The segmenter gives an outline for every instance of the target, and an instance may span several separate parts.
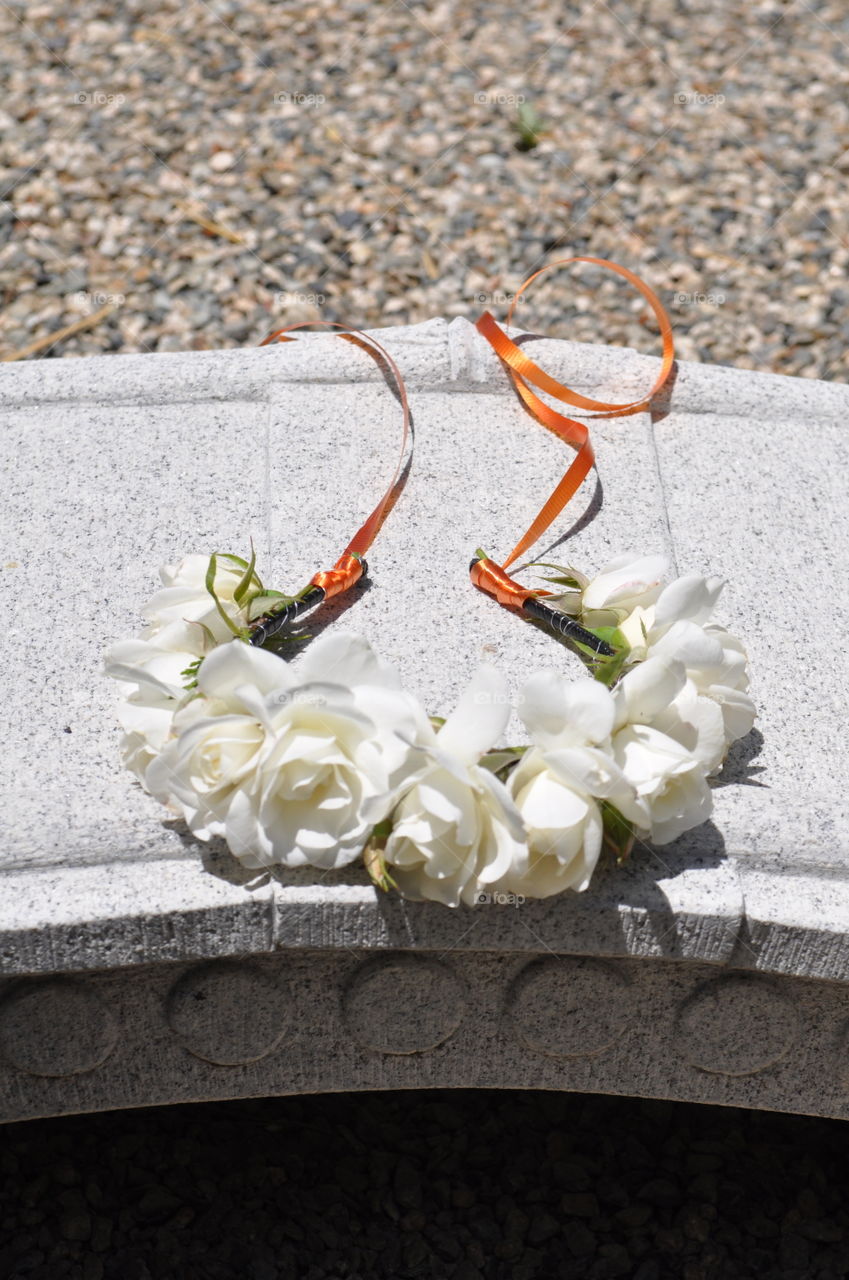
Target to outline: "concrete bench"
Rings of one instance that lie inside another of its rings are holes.
[[[319,334],[282,348],[39,362],[4,370],[2,385],[5,729],[0,857],[0,1106],[5,1119],[200,1099],[340,1090],[465,1086],[588,1090],[849,1117],[849,891],[847,506],[848,389],[838,385],[685,364],[653,413],[594,425],[601,486],[588,485],[554,530],[561,559],[592,571],[621,550],[666,550],[680,569],[728,577],[719,617],[748,643],[759,727],[735,747],[717,788],[713,822],[623,868],[601,871],[585,895],[456,911],[379,894],[360,870],[256,876],[240,868],[223,847],[199,844],[120,768],[115,687],[100,672],[104,646],[133,632],[160,565],[191,551],[245,551],[252,534],[266,581],[293,589],[336,557],[384,483],[399,437],[399,410],[374,364],[350,346]],[[482,657],[495,661],[516,686],[528,671],[572,661],[553,640],[469,588],[466,566],[477,545],[503,556],[568,461],[566,450],[522,411],[495,357],[466,320],[437,321],[380,332],[409,382],[418,447],[406,489],[370,556],[372,582],[315,620],[365,633],[434,714],[446,712]],[[533,350],[544,368],[593,397],[624,400],[644,389],[657,362],[630,351],[543,340]]]

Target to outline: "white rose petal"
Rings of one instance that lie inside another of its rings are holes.
[[[596,681],[569,682],[556,672],[540,672],[529,678],[521,690],[518,703],[518,713],[528,729],[534,742],[541,746],[558,746],[597,744],[609,737],[614,724],[615,704],[610,691]]]
[[[199,656],[191,651],[165,648],[159,644],[161,638],[165,643],[174,638],[172,633],[152,640],[133,639],[116,643],[104,655],[104,670],[107,675],[132,686],[118,711],[118,720],[124,730],[121,745],[123,763],[146,787],[146,769],[162,748],[170,733],[173,715],[187,696],[184,672]]]
[[[660,657],[652,657],[629,670],[616,687],[613,699],[616,709],[616,723],[618,728],[627,723],[651,724],[655,717],[666,709],[683,689],[687,678],[682,662],[664,660]]]
[[[733,742],[747,735],[753,727],[756,716],[755,704],[745,691],[725,685],[709,685],[700,693],[705,700],[710,700],[717,706],[722,717],[726,749]]]
[[[721,708],[713,699],[701,695],[689,678],[680,692],[667,707],[653,718],[652,726],[678,742],[690,752],[700,764],[705,774],[709,775],[718,771],[727,752],[725,725]]]
[[[626,553],[607,563],[582,591],[582,619],[587,626],[616,625],[617,621],[638,607],[646,608],[657,600],[662,590],[663,580],[669,571],[669,560],[663,555],[640,556]]]
[[[700,625],[707,622],[724,585],[724,580],[715,577],[708,579],[698,575],[687,575],[679,578],[665,587],[656,601],[654,616],[655,624],[661,628],[680,620],[690,621]]]
[[[681,662],[688,671],[696,673],[707,670],[721,670],[723,662],[723,646],[718,636],[710,633],[697,624],[686,620],[678,620],[661,634],[655,627],[649,635],[649,656],[663,658]]]
[[[747,653],[741,641],[718,624],[711,624],[705,627],[706,634],[718,641],[722,650],[721,667],[717,670],[704,670],[698,673],[701,678],[701,685],[705,687],[713,683],[719,684],[743,691],[748,690]]]
[[[189,651],[176,651],[162,648],[154,641],[132,639],[114,644],[107,651],[104,658],[104,672],[112,678],[136,685],[138,689],[144,688],[161,697],[180,699],[185,692],[183,671],[199,656]]]
[[[173,699],[163,698],[157,706],[153,699],[148,700],[132,694],[119,708],[118,719],[124,731],[121,742],[121,755],[124,766],[133,773],[144,787],[148,767],[160,752],[170,733],[175,703]]]
[[[654,619],[654,606],[647,608],[638,607],[618,623],[618,629],[624,638],[629,647],[628,663],[642,662],[647,657],[649,641]]]

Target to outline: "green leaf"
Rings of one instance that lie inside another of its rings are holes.
[[[293,602],[293,597],[287,596],[280,592],[267,590],[252,598],[247,609],[247,615],[250,622],[264,615],[271,615]]]
[[[592,666],[594,678],[609,688],[613,687],[620,677],[630,652],[630,647],[623,633],[617,627],[600,627],[593,629],[593,634],[606,641],[616,651],[612,657],[592,653]]]
[[[537,146],[544,131],[544,123],[542,118],[531,103],[523,102],[518,105],[515,121],[513,126],[519,137],[517,148],[522,151],[529,151]]]
[[[256,551],[251,539],[251,557],[249,562],[245,569],[242,577],[236,587],[233,593],[233,598],[237,605],[241,605],[251,586],[255,580],[261,588],[258,578],[256,581],[254,573],[256,562]]]
[[[633,847],[636,828],[614,806],[603,800],[601,806],[603,821],[603,843],[614,855],[619,866],[625,862],[629,856]]]
[[[539,575],[542,581],[570,588],[571,591],[581,591],[581,585],[573,576],[559,576]]]
[[[392,830],[391,821],[386,820],[376,825],[363,851],[363,861],[370,878],[374,884],[384,892],[388,892],[390,888],[398,887],[388,870],[384,854],[387,840]]]
[[[227,560],[231,562],[237,567],[243,570],[248,567],[248,561],[232,553],[222,553],[216,553],[219,560]]]
[[[197,675],[204,658],[199,657],[180,673],[184,678],[184,688],[188,690],[197,688]]]
[[[496,775],[507,774],[519,761],[528,748],[524,747],[497,749],[485,753],[479,760],[479,765]]]
[[[570,585],[574,584],[575,588],[581,590],[588,585],[590,579],[572,566],[564,566],[552,562],[538,561],[532,561],[520,566],[516,571],[517,573],[530,569],[548,569],[553,570],[561,577],[554,579],[545,580],[562,581]]]
[[[210,559],[205,581],[206,588],[211,596],[220,615],[230,631],[239,638],[243,638],[243,631],[233,621],[226,612],[215,591],[214,585],[217,568],[217,555],[213,552]]]

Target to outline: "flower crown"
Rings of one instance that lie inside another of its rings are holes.
[[[331,570],[320,572],[294,597],[264,588],[251,561],[232,555],[194,555],[161,572],[163,585],[144,610],[146,626],[141,637],[114,645],[107,655],[107,672],[131,686],[122,710],[124,762],[148,791],[181,816],[199,839],[222,836],[237,859],[250,868],[311,866],[328,871],[362,859],[377,886],[452,906],[586,889],[605,846],[623,861],[638,839],[664,844],[708,818],[713,803],[707,779],[720,768],[731,743],[751,730],[756,710],[748,696],[746,653],[738,640],[710,618],[723,583],[693,575],[664,584],[669,567],[663,556],[619,556],[590,580],[576,570],[547,565],[549,589],[528,588],[506,571],[548,528],[588,475],[595,460],[587,426],[555,411],[534,389],[605,418],[644,411],[673,368],[674,346],[668,316],[654,292],[628,269],[597,258],[575,258],[547,265],[522,285],[513,302],[542,272],[578,261],[602,265],[630,281],[649,303],[659,323],[664,351],[654,384],[643,397],[623,404],[592,400],[546,375],[486,312],[477,322],[533,416],[577,451],[565,474],[502,566],[479,550],[470,568],[473,584],[568,642],[595,678],[571,682],[557,671],[540,671],[525,682],[514,703],[531,745],[498,748],[512,711],[506,681],[493,667],[482,666],[447,720],[430,717],[363,637],[342,633],[320,637],[292,665],[281,660],[284,630],[309,606],[351,587],[366,569],[364,560],[395,494],[411,422],[403,378],[388,353],[374,338],[329,321],[326,325],[365,351],[394,374],[404,425],[401,454],[389,487]],[[265,339],[287,342],[294,324]]]
[[[364,638],[346,632],[322,635],[291,663],[281,660],[279,638],[249,643],[271,608],[281,615],[296,599],[265,589],[251,562],[229,555],[192,555],[161,573],[163,586],[145,606],[143,634],[111,646],[106,672],[130,686],[121,710],[124,763],[150,793],[183,818],[198,839],[223,837],[234,856],[248,868],[315,866],[327,872],[363,860],[374,882],[410,897],[456,905],[546,897],[567,889],[586,890],[605,846],[621,862],[637,840],[667,843],[708,818],[713,803],[707,779],[720,768],[731,743],[751,730],[756,710],[748,694],[746,655],[741,642],[710,618],[723,583],[691,574],[663,585],[669,568],[664,556],[619,556],[590,579],[573,569],[559,569],[545,579],[557,589],[545,603],[615,652],[573,641],[594,678],[570,680],[558,671],[539,671],[525,682],[514,703],[531,745],[498,748],[511,713],[507,682],[493,666],[481,666],[447,720],[431,718]]]

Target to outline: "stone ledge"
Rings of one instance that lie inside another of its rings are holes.
[[[570,954],[600,979],[595,1008],[616,1005],[614,972],[658,990],[669,1035],[669,1000],[685,1000],[722,967],[735,993],[781,992],[804,1019],[831,1018],[831,1036],[840,1038],[849,968],[849,801],[827,787],[849,773],[844,727],[849,670],[845,647],[827,642],[849,632],[849,604],[835,586],[849,540],[845,495],[847,387],[682,364],[670,392],[647,414],[593,426],[602,484],[575,509],[566,556],[591,568],[628,547],[665,550],[680,566],[729,577],[724,618],[749,644],[760,725],[733,753],[718,789],[713,823],[598,879],[585,895],[459,912],[379,896],[360,872],[251,880],[225,852],[199,845],[163,814],[118,767],[113,690],[100,675],[100,650],[134,626],[159,564],[192,549],[240,548],[253,532],[265,575],[286,587],[336,556],[397,445],[397,409],[370,361],[344,344],[319,335],[279,349],[37,362],[5,371],[0,432],[12,482],[2,521],[10,568],[0,574],[13,617],[7,648],[9,725],[0,858],[0,973],[6,977],[5,1043],[38,1039],[38,1004],[9,993],[56,990],[56,1042],[73,1065],[74,1024],[87,1025],[88,992],[165,990],[186,966],[243,957],[271,973],[346,973],[352,955],[391,965],[399,954],[455,967],[464,984],[475,965],[493,975]],[[516,685],[523,671],[563,661],[552,642],[468,589],[465,566],[475,544],[506,548],[565,465],[557,446],[522,413],[490,350],[467,321],[380,331],[410,382],[419,451],[405,491],[373,552],[373,582],[342,610],[329,606],[316,625],[349,625],[374,641],[435,713],[448,708],[482,656],[497,662]],[[740,1073],[664,1063],[658,1040],[649,1084],[610,1057],[554,1055],[523,1041],[522,1056],[493,1039],[491,1061],[473,1045],[462,1067],[441,1047],[412,1082],[590,1088],[845,1115],[844,1095],[803,1056],[803,1034],[785,1060],[812,1074],[792,1087],[790,1065]],[[116,1068],[133,1024],[117,1016],[119,1052],[105,1032],[91,1040],[110,1056],[28,1091],[20,1061],[5,1078],[10,1116],[135,1104],[129,1081],[148,1060]],[[281,1042],[244,1076],[197,1077],[195,1097],[317,1088],[404,1087],[398,1058],[355,1060],[340,1041],[337,1072],[280,1065]],[[545,340],[533,351],[553,374],[597,397],[623,398],[647,382],[658,361],[633,352]],[[137,1087],[139,1103],[178,1099],[166,1073]],[[64,609],[45,618],[45,601],[62,597]],[[427,591],[408,567],[427,564]],[[467,1016],[446,1043],[462,1044]],[[144,1033],[162,1037],[158,1011]],[[828,694],[819,673],[827,644]],[[437,610],[440,627],[422,625]]]
[[[18,363],[4,370],[2,404],[7,409],[67,403],[131,405],[222,402],[236,398],[268,400],[280,383],[303,382],[319,385],[378,383],[381,377],[374,364],[331,336],[320,332],[302,334],[297,344],[200,352],[139,354]],[[741,417],[758,421],[845,421],[849,405],[849,389],[845,385],[726,367],[679,362],[674,377],[652,402],[656,417],[672,413]],[[469,321],[459,316],[450,322],[440,317],[420,324],[372,331],[392,352],[411,388],[476,393],[486,386],[488,393],[510,398],[515,395],[494,354]],[[534,337],[528,353],[554,376],[590,396],[623,400],[639,395],[655,376],[660,360],[632,349]]]
[[[727,964],[736,948],[743,924],[742,901],[737,873],[731,862],[698,867],[679,853],[666,869],[639,867],[600,875],[591,893],[562,899],[452,911],[437,904],[418,904],[379,894],[358,869],[311,880],[310,873],[280,872],[279,878],[238,876],[225,849],[218,857],[205,855],[179,862],[161,861],[18,872],[3,879],[5,903],[0,941],[0,973],[19,975],[138,965],[275,950],[407,949],[539,952],[558,951],[615,956],[644,956]]]

